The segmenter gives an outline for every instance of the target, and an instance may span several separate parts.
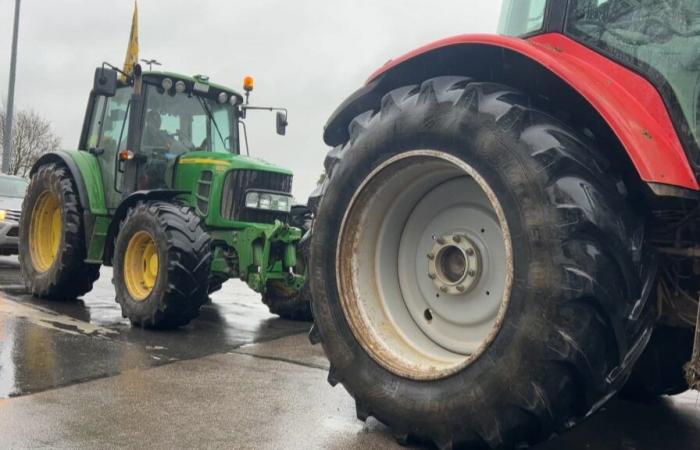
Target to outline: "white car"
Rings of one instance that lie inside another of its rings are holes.
[[[20,214],[22,203],[28,183],[25,179],[14,176],[0,174],[0,255],[9,255],[18,253],[18,238]]]

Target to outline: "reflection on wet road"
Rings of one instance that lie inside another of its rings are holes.
[[[41,300],[24,294],[17,259],[12,257],[0,257],[0,398],[25,394],[119,373],[129,369],[155,366],[170,362],[230,351],[245,344],[270,340],[307,331],[310,324],[285,321],[269,313],[257,294],[238,281],[229,281],[220,292],[213,294],[213,302],[203,307],[199,318],[180,330],[155,332],[131,327],[115,302],[111,280],[111,269],[104,267],[94,289],[82,299],[71,302],[53,302]]]

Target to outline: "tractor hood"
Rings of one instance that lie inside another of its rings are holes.
[[[248,190],[271,192],[283,195],[292,194],[292,172],[269,163],[260,159],[228,153],[202,152],[190,152],[180,156],[175,167],[175,182],[173,188],[178,191],[186,193],[183,198],[198,211],[200,215],[205,216],[207,226],[229,228],[237,223],[253,223],[271,225],[277,220],[284,222],[288,219],[288,211],[263,211],[244,207]]]
[[[278,173],[288,175],[292,175],[292,171],[269,163],[259,158],[252,157],[229,153],[205,152],[190,152],[181,156],[178,163],[184,170],[186,166],[196,166],[200,169],[204,166],[210,166],[214,172],[222,172],[232,169],[255,170]]]

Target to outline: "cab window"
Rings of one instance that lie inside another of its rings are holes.
[[[671,89],[680,107],[679,114],[685,117],[690,132],[700,146],[698,129],[700,125],[700,73],[698,69],[698,49],[700,45],[700,0],[663,0],[642,2],[635,0],[573,0],[570,6],[566,32],[586,45],[632,67],[657,83],[660,77]]]
[[[149,84],[141,148],[142,152],[162,154],[167,160],[185,152],[194,151],[232,152],[234,116],[233,107],[227,104],[222,105],[211,99],[197,95],[167,93],[155,86]]]

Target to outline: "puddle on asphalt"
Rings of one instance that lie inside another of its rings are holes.
[[[68,302],[55,302],[33,298],[14,283],[18,275],[18,265],[9,258],[0,257],[0,398],[31,393],[101,377],[115,375],[127,370],[160,365],[175,361],[196,358],[218,353],[225,353],[245,344],[272,340],[291,335],[308,332],[310,324],[283,320],[269,313],[258,294],[249,289],[242,281],[234,280],[225,283],[223,289],[213,295],[213,302],[203,307],[198,318],[187,326],[177,330],[157,331],[134,328],[122,317],[120,308],[114,298],[111,268],[102,268],[100,277],[92,291],[81,299]]]
[[[117,334],[117,331],[99,326],[48,310],[38,306],[27,306],[23,304],[2,298],[0,298],[0,313],[22,318],[36,325],[72,334],[94,335],[107,336],[111,334]]]

